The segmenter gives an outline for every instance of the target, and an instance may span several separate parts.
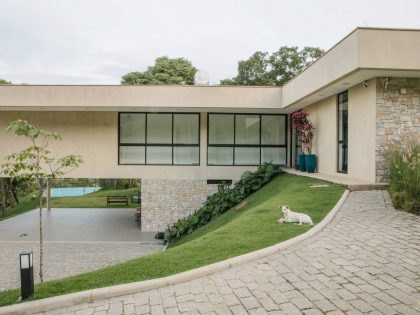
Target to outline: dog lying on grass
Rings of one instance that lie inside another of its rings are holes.
[[[289,223],[297,223],[300,225],[304,224],[313,225],[313,222],[309,215],[303,213],[299,213],[291,211],[289,207],[286,204],[285,206],[281,206],[282,211],[284,216],[284,218],[280,218],[277,222],[278,223],[282,223],[286,222]]]

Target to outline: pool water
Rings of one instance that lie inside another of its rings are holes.
[[[85,195],[91,193],[98,191],[102,187],[71,187],[69,188],[52,188],[51,191],[51,197],[68,197]],[[46,192],[45,191],[44,196],[46,196]]]

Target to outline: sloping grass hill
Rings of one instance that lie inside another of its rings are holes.
[[[279,205],[289,205],[292,210],[308,213],[315,223],[319,223],[334,206],[344,191],[343,187],[331,184],[324,188],[311,188],[310,185],[326,183],[313,179],[285,174],[281,174],[258,191],[246,198],[247,206],[239,211],[231,209],[213,221],[174,243],[165,251],[133,260],[96,271],[36,285],[34,299],[42,298],[95,288],[162,277],[174,274],[216,262],[275,244],[305,232],[312,227],[292,224],[277,224],[276,222],[281,216]],[[15,303],[19,295],[19,290],[10,290],[0,294],[0,305]]]

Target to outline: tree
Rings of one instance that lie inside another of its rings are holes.
[[[43,194],[46,182],[54,178],[60,177],[76,168],[83,163],[81,156],[77,155],[69,155],[59,158],[55,157],[49,149],[49,140],[63,140],[59,134],[37,128],[26,121],[20,119],[11,122],[7,129],[8,132],[11,132],[18,136],[22,136],[29,140],[30,146],[17,153],[13,153],[5,158],[7,162],[1,166],[1,173],[10,178],[24,179],[30,181],[35,181],[38,190],[39,200],[39,218],[40,240],[40,265],[39,274],[41,282],[43,282],[43,223],[42,219],[43,199]]]
[[[5,184],[5,179],[1,177],[0,178],[0,187],[2,211],[2,216],[5,217],[7,216],[7,204],[6,200],[7,198]]]
[[[0,177],[0,194],[1,202],[2,216],[5,217],[7,216],[7,207],[14,208],[18,201],[14,188],[15,182],[10,178],[4,178]]]
[[[282,86],[287,82],[312,63],[323,54],[323,50],[315,47],[305,47],[301,50],[296,47],[281,46],[279,50],[271,54],[267,52],[256,51],[249,59],[238,62],[238,72],[237,76],[231,79],[220,80],[220,84],[225,85],[273,85]]]
[[[181,84],[192,85],[194,84],[194,76],[197,70],[192,64],[191,62],[184,58],[169,58],[165,56],[156,59],[154,65],[149,67],[145,72],[130,72],[123,76],[122,75],[121,84],[134,85],[138,84],[147,85],[157,85],[168,84],[177,85]]]
[[[10,85],[13,83],[11,82],[0,78],[0,85]]]

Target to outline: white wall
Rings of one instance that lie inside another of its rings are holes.
[[[318,160],[318,172],[331,175],[340,176],[362,180],[370,182],[375,182],[375,147],[376,131],[375,127],[376,119],[376,79],[371,79],[368,83],[367,89],[360,84],[353,87],[348,90],[348,165],[348,174],[342,174],[337,172],[337,96],[330,97],[307,107],[311,120],[315,124],[316,130],[313,145],[313,153],[317,154]]]

